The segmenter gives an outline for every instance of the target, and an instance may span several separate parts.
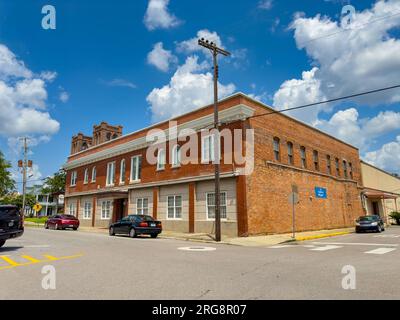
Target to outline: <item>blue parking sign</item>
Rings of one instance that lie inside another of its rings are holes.
[[[315,192],[316,198],[325,199],[327,199],[327,189],[319,187],[315,187]]]

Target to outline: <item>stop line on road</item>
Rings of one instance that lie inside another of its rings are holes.
[[[295,248],[293,247],[301,248],[305,248],[311,251],[317,252],[321,252],[339,249],[343,248],[347,245],[360,246],[379,246],[379,248],[374,249],[363,252],[363,253],[381,255],[389,253],[397,250],[397,244],[388,244],[366,243],[331,243],[315,242],[310,245],[277,245],[268,247],[272,249],[276,249]]]

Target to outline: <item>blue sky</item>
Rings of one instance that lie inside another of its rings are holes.
[[[145,126],[153,122],[191,109],[209,101],[210,69],[209,56],[193,46],[193,40],[200,34],[209,35],[232,53],[234,57],[221,59],[221,93],[226,95],[236,91],[242,91],[280,109],[370,89],[399,84],[400,54],[394,55],[399,46],[400,9],[399,1],[350,1],[357,11],[355,22],[358,28],[338,33],[341,9],[348,1],[319,0],[307,1],[235,1],[155,0],[147,1],[31,0],[0,0],[0,45],[4,46],[0,58],[0,84],[17,91],[18,81],[30,82],[25,91],[9,106],[0,85],[0,120],[4,125],[0,132],[0,148],[15,165],[20,155],[15,143],[18,136],[29,135],[32,139],[31,157],[36,165],[32,181],[56,172],[69,155],[71,136],[79,131],[90,135],[93,124],[103,121],[124,126],[124,134]],[[361,155],[370,162],[393,172],[399,172],[400,154],[400,91],[379,96],[301,111],[292,115],[359,147]],[[56,8],[56,30],[45,30],[41,27],[42,7],[48,3]],[[24,109],[33,109],[34,130],[29,123],[14,123]],[[187,102],[197,100],[197,106]]]

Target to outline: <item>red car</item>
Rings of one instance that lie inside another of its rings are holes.
[[[78,229],[80,224],[79,219],[74,216],[70,215],[56,215],[48,218],[48,219],[45,223],[45,229],[52,229],[56,230],[61,229],[63,230],[67,228],[73,228],[71,229],[76,230]]]

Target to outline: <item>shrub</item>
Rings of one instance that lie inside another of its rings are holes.
[[[393,213],[389,214],[390,217],[395,220],[397,225],[400,225],[400,212],[391,212]]]

